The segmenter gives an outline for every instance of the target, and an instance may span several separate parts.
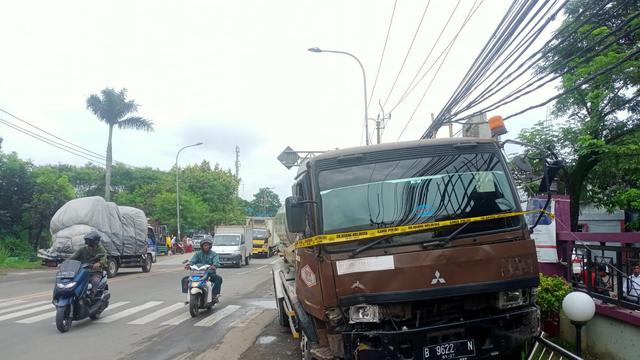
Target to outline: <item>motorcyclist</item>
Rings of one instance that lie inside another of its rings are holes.
[[[215,301],[220,297],[221,287],[223,281],[222,277],[214,272],[219,265],[220,267],[220,262],[219,255],[211,249],[212,244],[211,240],[206,238],[201,241],[201,250],[196,252],[191,259],[188,264],[185,265],[185,269],[189,269],[191,265],[210,265],[209,279],[212,283],[212,297]]]
[[[89,267],[90,275],[89,281],[92,286],[92,290],[96,288],[102,278],[102,272],[107,269],[107,253],[104,247],[100,244],[101,238],[98,232],[92,231],[84,236],[85,246],[77,250],[69,259],[79,261],[84,264],[90,263],[92,261],[96,261]]]

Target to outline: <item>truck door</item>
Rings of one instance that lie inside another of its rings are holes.
[[[302,248],[296,250],[296,290],[298,298],[306,311],[319,318],[324,318],[323,301],[319,265],[317,253],[317,248]],[[294,194],[303,198],[303,200],[311,200],[311,193],[307,175],[299,179],[294,188]],[[315,228],[311,211],[312,204],[306,204],[307,210],[305,237],[313,236],[315,232]]]

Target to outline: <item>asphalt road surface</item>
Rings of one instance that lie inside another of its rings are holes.
[[[186,296],[180,292],[180,279],[187,274],[180,263],[191,254],[159,257],[149,273],[143,273],[138,269],[122,269],[117,276],[109,280],[111,295],[110,305],[97,322],[88,319],[75,322],[69,332],[60,334],[54,325],[55,317],[51,297],[56,269],[48,269],[12,272],[0,276],[0,359],[80,359],[84,360],[121,359],[229,359],[250,358],[253,352],[264,354],[273,345],[287,358],[299,358],[295,342],[289,340],[289,335],[274,327],[275,307],[271,278],[271,263],[279,261],[277,257],[266,259],[252,259],[251,265],[240,268],[222,268],[217,271],[224,278],[221,301],[210,312],[203,312],[196,318],[191,318],[185,304]],[[281,332],[278,341],[274,341],[269,332]]]

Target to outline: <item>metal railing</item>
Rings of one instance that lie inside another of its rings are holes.
[[[640,281],[631,276],[633,266],[640,262],[640,248],[636,247],[603,245],[574,244],[572,259],[570,281],[575,289],[583,291],[596,298],[606,303],[614,304],[630,310],[640,310]]]
[[[534,339],[535,343],[531,352],[527,359],[528,360],[561,360],[565,359],[576,360],[581,360],[583,359],[554,343],[544,338],[545,333],[543,333]]]

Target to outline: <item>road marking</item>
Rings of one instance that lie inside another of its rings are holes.
[[[54,306],[52,304],[48,304],[42,306],[25,310],[1,316],[0,317],[0,321],[8,320],[11,319],[34,313],[43,311],[48,310],[52,310],[50,309]]]
[[[236,273],[237,275],[241,275],[249,273],[250,273],[254,270],[251,270],[247,271]]]
[[[190,314],[187,312],[161,323],[161,325],[177,325],[190,318],[191,318]]]
[[[5,309],[0,310],[0,314],[6,313],[31,307],[33,307],[44,304],[51,303],[51,301],[40,301],[38,302],[30,303],[17,306],[11,308]]]
[[[0,308],[1,308],[17,304],[23,303],[25,301],[17,300],[10,300],[12,301],[8,301],[0,303]]]
[[[211,326],[222,319],[236,311],[241,307],[237,305],[229,305],[224,308],[205,318],[199,322],[193,325],[198,326]]]
[[[52,318],[54,318],[56,314],[56,311],[52,311],[54,312],[51,312],[36,316],[17,321],[15,322],[17,323],[26,324],[30,324],[47,319]],[[125,301],[121,302],[115,303],[109,306],[105,311],[110,309],[114,309],[129,303],[129,301]]]
[[[262,266],[257,268],[256,270],[259,270],[268,266],[269,265],[264,265]]]
[[[230,327],[246,327],[248,324],[250,322],[263,313],[265,311],[262,309],[254,309],[247,313],[245,317],[237,320],[230,324]]]
[[[177,310],[185,307],[185,303],[177,303],[162,309],[130,322],[127,324],[140,325],[145,324]]]
[[[149,302],[120,312],[112,315],[107,316],[95,322],[102,323],[110,323],[123,318],[134,314],[149,308],[159,305],[163,303],[162,301],[149,301]]]
[[[279,257],[278,259],[273,260],[275,261],[270,262],[270,264],[274,264],[280,261]]]

